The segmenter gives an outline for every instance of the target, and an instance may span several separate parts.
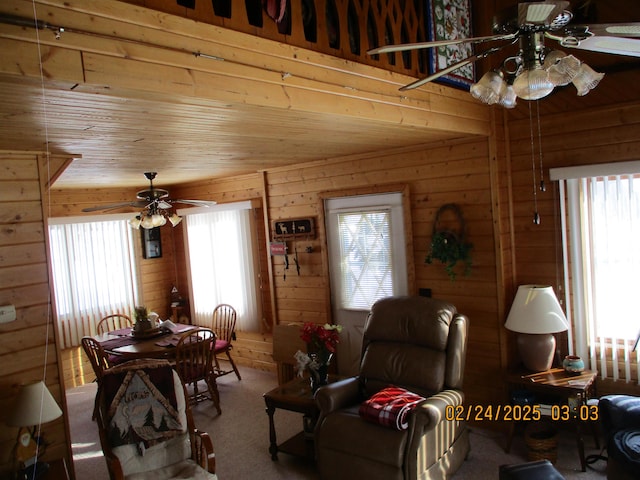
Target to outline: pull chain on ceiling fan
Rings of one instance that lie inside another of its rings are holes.
[[[463,43],[482,44],[492,42],[502,43],[452,65],[429,76],[402,87],[401,90],[416,88],[462,67],[493,54],[516,42],[520,45],[518,54],[504,59],[500,68],[487,72],[469,91],[474,97],[486,104],[498,104],[508,108],[515,107],[517,98],[537,100],[548,95],[557,87],[573,83],[579,96],[584,95],[597,86],[604,74],[596,72],[577,58],[562,51],[549,49],[544,45],[545,38],[555,40],[563,47],[640,57],[640,23],[580,25],[570,25],[573,15],[568,9],[569,1],[542,1],[518,3],[516,15],[505,15],[506,20],[493,22],[494,36],[488,36],[384,46],[367,51],[370,55],[418,49],[434,48]]]

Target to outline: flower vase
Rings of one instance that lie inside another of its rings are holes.
[[[334,354],[330,353],[324,355],[317,353],[308,353],[310,361],[308,365],[310,384],[312,392],[315,393],[319,387],[328,384],[328,371],[331,359]]]

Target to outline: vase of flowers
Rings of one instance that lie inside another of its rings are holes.
[[[329,324],[321,325],[310,322],[304,324],[301,330],[300,337],[307,345],[307,353],[297,352],[295,356],[298,364],[298,374],[301,375],[306,369],[309,373],[310,382],[312,391],[315,392],[319,387],[328,383],[328,369],[339,342],[339,335],[342,330],[342,326]]]

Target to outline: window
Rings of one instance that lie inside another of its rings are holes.
[[[233,306],[237,314],[236,330],[241,331],[258,331],[260,326],[254,263],[253,242],[255,237],[252,233],[250,217],[250,202],[244,202],[239,204],[223,205],[202,209],[191,209],[180,211],[185,217],[193,303],[195,324],[211,326],[213,311],[218,304],[225,303]]]
[[[133,233],[127,219],[120,215],[112,216],[101,215],[98,220],[94,218],[84,218],[49,219],[50,248],[54,291],[61,347],[66,348],[79,345],[82,336],[95,334],[97,324],[104,316],[114,313],[124,313],[131,316],[131,310],[137,303],[139,289],[133,242]]]
[[[552,170],[552,179],[560,180],[562,199],[567,193],[567,206],[562,205],[564,231],[569,233],[565,238],[565,271],[570,273],[566,283],[573,302],[572,336],[577,355],[589,360],[591,369],[597,369],[603,378],[638,382],[638,353],[634,348],[640,329],[640,316],[636,313],[635,302],[638,281],[637,274],[640,270],[640,175],[640,161],[624,163]]]
[[[338,227],[340,247],[342,284],[341,301],[341,308],[348,309],[368,309],[377,299],[393,295],[390,230],[390,210],[355,213],[338,213]]]

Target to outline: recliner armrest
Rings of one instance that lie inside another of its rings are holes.
[[[320,411],[323,416],[342,408],[356,404],[359,400],[359,384],[358,377],[351,377],[321,387],[316,391],[315,398],[316,403]]]
[[[461,391],[452,389],[445,390],[428,398],[414,409],[410,418],[411,430],[421,432],[435,428],[441,422],[450,417],[452,412],[447,413],[447,408],[455,407],[463,404],[464,399],[464,395]]]

